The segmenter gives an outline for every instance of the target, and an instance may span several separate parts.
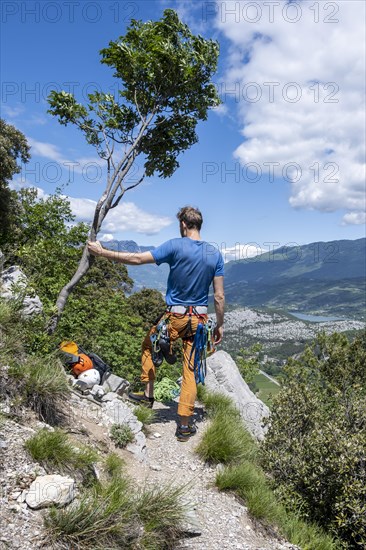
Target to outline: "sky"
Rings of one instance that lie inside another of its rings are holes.
[[[37,186],[41,197],[60,189],[68,197],[77,221],[91,221],[96,201],[104,190],[106,170],[92,146],[86,143],[81,132],[71,126],[62,126],[48,113],[47,95],[54,89],[74,93],[78,101],[86,103],[87,94],[97,90],[116,92],[118,84],[110,68],[100,63],[100,50],[124,34],[131,18],[145,20],[161,18],[165,8],[174,8],[193,32],[218,41],[220,46],[219,67],[213,78],[222,102],[197,129],[199,142],[179,157],[180,167],[169,180],[153,176],[126,194],[119,206],[108,214],[99,237],[103,241],[133,239],[141,245],[156,245],[179,235],[176,214],[180,207],[188,204],[199,207],[203,214],[202,238],[220,247],[227,259],[240,259],[281,246],[344,239],[357,239],[365,236],[365,5],[364,0],[329,1],[187,1],[170,0],[127,1],[108,0],[2,1],[1,9],[1,117],[24,133],[31,147],[31,160],[13,180],[12,187]],[[128,177],[132,184],[142,175],[142,164],[140,159]]]

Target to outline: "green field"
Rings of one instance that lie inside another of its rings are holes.
[[[258,390],[257,397],[262,401],[270,408],[272,407],[272,397],[276,395],[280,390],[280,386],[276,385],[263,375],[259,373],[255,376],[254,381],[255,385]]]

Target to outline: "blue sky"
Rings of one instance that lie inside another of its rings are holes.
[[[51,89],[73,91],[79,101],[95,89],[115,91],[116,85],[111,69],[100,64],[99,50],[123,34],[131,17],[144,20],[161,18],[165,6],[176,9],[193,31],[218,40],[220,44],[219,70],[214,79],[223,101],[219,109],[198,127],[199,142],[180,158],[180,167],[170,180],[149,179],[127,195],[118,209],[107,217],[101,236],[107,238],[132,239],[141,244],[156,245],[177,235],[176,213],[180,206],[191,204],[201,207],[204,217],[203,238],[219,245],[229,258],[245,257],[258,250],[293,243],[359,238],[365,236],[365,151],[364,2],[284,2],[204,2],[158,1],[122,2],[118,1],[22,2],[4,0],[1,5],[2,27],[2,103],[1,116],[21,130],[32,145],[32,159],[14,182],[14,186],[35,185],[47,194],[62,186],[79,220],[91,220],[94,202],[102,192],[105,174],[93,149],[75,128],[61,126],[48,114],[46,98]],[[136,170],[130,177],[132,182],[141,172],[141,163],[137,162]]]

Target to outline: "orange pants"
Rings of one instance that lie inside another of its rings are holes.
[[[181,416],[192,416],[194,411],[194,407],[197,391],[193,368],[193,355],[191,361],[191,369],[189,366],[189,362],[193,341],[193,337],[189,340],[183,339],[183,375],[181,387],[180,398],[178,406],[178,414]],[[165,315],[171,343],[185,335],[188,322],[191,318],[191,325],[192,333],[195,334],[198,324],[207,321],[207,315],[197,316],[192,316],[169,313]],[[156,325],[151,328],[143,341],[142,350],[142,364],[141,381],[144,383],[155,380],[155,374],[156,368],[153,363],[151,355],[152,346],[150,338],[150,335],[156,332]]]

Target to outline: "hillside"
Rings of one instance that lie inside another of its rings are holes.
[[[366,239],[359,239],[354,241],[348,240],[312,243],[305,246],[283,247],[247,260],[229,262],[226,266],[226,295],[229,303],[239,305],[277,307],[315,313],[332,313],[351,316],[365,315],[365,247]]]
[[[366,273],[365,258],[366,239],[309,243],[302,246],[282,247],[249,259],[228,262],[225,266],[225,289],[227,303],[237,306],[258,307],[266,307],[300,311],[308,313],[324,313],[365,319],[365,277]],[[145,265],[128,268],[130,276],[135,280],[135,291],[145,286],[164,292],[168,273],[168,266]],[[150,250],[155,247],[138,246],[134,241],[113,241],[104,243],[106,247],[115,250],[141,251]]]

